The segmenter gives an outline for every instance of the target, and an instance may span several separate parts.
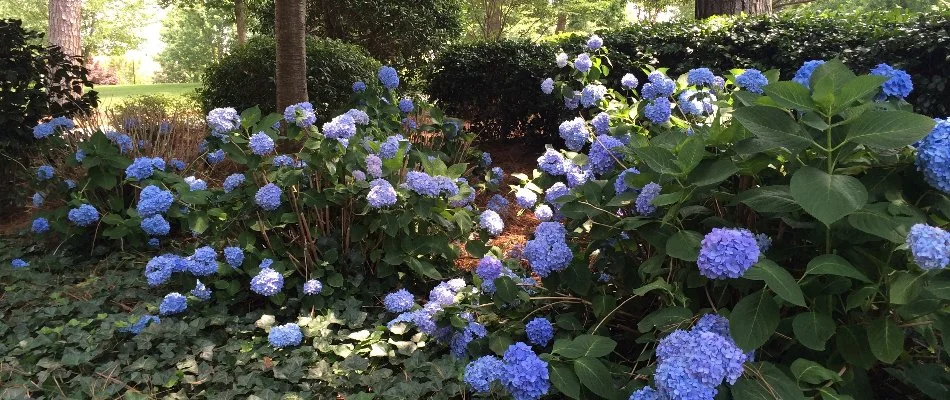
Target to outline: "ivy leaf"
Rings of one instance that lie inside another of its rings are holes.
[[[903,353],[904,347],[904,332],[892,319],[886,318],[881,318],[872,321],[868,327],[868,341],[872,352],[877,359],[888,364],[892,363]]]
[[[768,340],[775,331],[779,323],[779,308],[766,291],[762,290],[744,297],[737,303],[729,317],[730,325],[730,332],[736,343],[742,350],[749,351],[758,348]]]
[[[793,304],[804,307],[806,306],[803,294],[798,284],[789,272],[772,261],[767,259],[763,258],[746,272],[743,277],[747,279],[764,281],[768,287],[774,291],[781,298]]]
[[[867,202],[868,194],[864,185],[854,177],[845,175],[831,175],[825,172],[809,166],[804,166],[792,176],[790,183],[790,191],[796,202],[809,214],[828,226],[846,216],[862,208]]]
[[[795,337],[802,345],[811,349],[821,351],[825,350],[825,343],[835,334],[836,328],[835,322],[830,316],[816,312],[807,312],[796,315],[792,322],[792,326]]]

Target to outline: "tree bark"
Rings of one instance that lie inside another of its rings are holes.
[[[306,66],[306,47],[305,43],[306,31],[306,0],[275,0],[276,62],[276,102],[279,112],[290,105],[308,100]]]
[[[716,15],[734,15],[744,13],[752,15],[769,14],[772,12],[771,0],[696,0],[695,7],[695,17],[697,20],[707,18]]]
[[[72,56],[81,56],[82,54],[80,29],[81,25],[81,0],[49,0],[48,27],[49,42],[54,45],[61,47],[65,54]]]
[[[246,43],[247,37],[246,14],[246,5],[245,0],[234,0],[234,9],[236,28],[236,40],[238,45],[242,45]]]
[[[555,33],[556,34],[564,32],[566,28],[567,20],[567,15],[562,12],[557,14]]]
[[[485,10],[484,33],[486,39],[491,40],[499,40],[502,36],[504,28],[503,21],[503,5],[499,3],[503,0],[488,0],[483,2],[485,3]]]

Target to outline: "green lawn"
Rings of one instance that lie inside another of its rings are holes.
[[[178,83],[174,84],[148,84],[126,85],[105,85],[95,86],[93,89],[99,92],[100,104],[107,107],[120,101],[126,98],[142,95],[159,94],[170,95],[174,96],[192,94],[199,85],[198,83]]]

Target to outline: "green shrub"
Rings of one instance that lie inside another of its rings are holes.
[[[232,107],[241,110],[259,106],[264,113],[275,111],[276,92],[275,79],[276,64],[275,59],[276,49],[274,39],[267,37],[257,37],[250,40],[245,46],[237,48],[219,62],[210,66],[203,77],[202,86],[198,89],[205,111],[218,107]],[[325,120],[334,112],[335,105],[347,103],[352,92],[352,83],[361,80],[366,81],[375,79],[374,74],[380,64],[360,47],[334,40],[307,38],[307,69],[309,101],[313,104],[318,115]]]
[[[920,113],[933,116],[950,116],[950,14],[933,14],[906,21],[891,20],[886,17],[798,16],[750,17],[635,25],[622,30],[601,33],[610,50],[609,61],[612,83],[627,71],[637,74],[641,82],[645,76],[643,69],[650,65],[661,65],[678,74],[703,65],[715,71],[726,71],[735,68],[779,69],[788,79],[806,60],[840,58],[854,70],[866,71],[880,63],[889,63],[905,70],[913,76],[914,90],[909,100]],[[558,122],[549,119],[558,115],[547,100],[535,101],[539,82],[553,71],[542,66],[551,60],[551,47],[561,47],[569,52],[581,51],[584,39],[576,36],[566,36],[541,44],[518,42],[467,44],[450,46],[437,57],[430,78],[429,93],[441,101],[446,109],[471,122],[476,133],[485,138],[503,138],[513,134],[510,128],[525,124],[545,128],[526,130],[527,134],[550,134]],[[458,88],[477,83],[479,91],[462,91]],[[507,75],[534,79],[530,81],[507,79]],[[499,113],[497,104],[501,99],[507,107]],[[501,73],[502,66],[511,67]]]

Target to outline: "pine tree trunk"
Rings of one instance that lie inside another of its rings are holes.
[[[81,12],[81,0],[49,0],[48,27],[49,42],[62,48],[65,53],[72,56],[82,56],[80,32]]]
[[[276,62],[276,103],[279,111],[283,110],[286,106],[308,100],[306,66],[306,49],[305,45],[306,29],[306,0],[275,0]]]
[[[246,5],[245,0],[234,0],[234,8],[236,28],[236,40],[238,45],[242,45],[246,43],[247,37],[246,14]]]
[[[771,13],[772,9],[771,0],[696,0],[695,7],[695,17],[697,20],[707,18],[716,15],[734,15],[744,13],[752,15],[767,14]]]

